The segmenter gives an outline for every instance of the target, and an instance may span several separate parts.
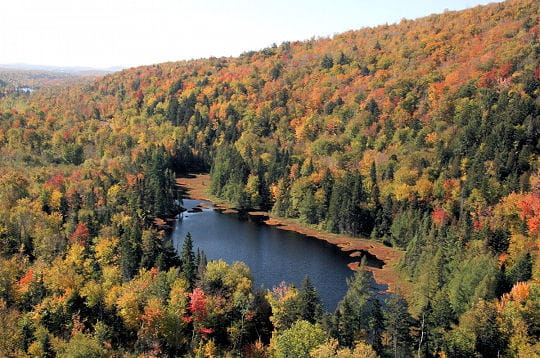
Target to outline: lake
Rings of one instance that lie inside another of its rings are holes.
[[[208,261],[222,259],[230,264],[235,261],[245,262],[249,267],[254,278],[254,287],[271,288],[278,285],[283,281],[298,287],[307,274],[318,291],[326,311],[333,312],[347,291],[346,278],[352,276],[353,272],[346,265],[356,260],[334,246],[323,241],[290,231],[281,230],[250,218],[245,218],[237,214],[224,214],[211,208],[212,203],[199,200],[183,199],[183,206],[189,211],[200,205],[206,208],[199,212],[184,212],[179,217],[172,232],[173,244],[180,253],[184,238],[189,231],[192,236],[195,251],[199,248],[205,252]]]

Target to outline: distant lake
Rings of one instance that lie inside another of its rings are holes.
[[[192,235],[195,251],[199,248],[205,252],[208,261],[222,259],[230,264],[235,261],[245,262],[249,267],[254,278],[254,288],[262,287],[270,289],[283,281],[299,287],[306,274],[316,287],[322,300],[325,310],[333,312],[347,291],[346,278],[352,276],[354,272],[346,265],[356,260],[334,246],[323,241],[294,232],[279,229],[236,214],[224,214],[210,208],[205,208],[200,212],[190,213],[184,212],[176,222],[172,233],[173,243],[180,253],[184,238],[189,231]],[[201,204],[206,207],[212,207],[212,203],[199,200],[183,199],[183,205],[188,211]]]

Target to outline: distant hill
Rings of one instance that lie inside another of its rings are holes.
[[[39,71],[52,72],[75,73],[73,74],[82,73],[92,72],[101,73],[110,73],[118,71],[123,69],[123,67],[97,68],[90,67],[72,66],[59,66],[37,65],[31,64],[18,63],[14,64],[0,64],[0,69],[6,69],[28,71]]]
[[[84,83],[117,71],[118,69],[97,69],[82,67],[59,67],[21,64],[8,64],[4,65],[0,64],[0,87],[3,87],[3,94],[10,92],[15,93],[21,89],[25,92],[32,91],[41,88],[55,86],[62,84],[73,83]]]

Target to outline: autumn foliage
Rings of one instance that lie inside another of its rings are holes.
[[[540,230],[540,196],[535,193],[528,193],[518,205],[521,211],[520,212],[522,219],[526,220],[527,225],[530,235],[537,236]]]
[[[86,351],[107,356],[155,356],[269,354],[271,336],[277,337],[276,351],[288,352],[289,337],[298,338],[298,347],[305,343],[295,327],[306,327],[322,342],[322,327],[306,312],[305,292],[285,283],[272,291],[256,292],[246,266],[215,261],[197,268],[191,251],[182,262],[156,223],[165,224],[179,212],[175,180],[178,174],[209,171],[211,193],[241,210],[264,210],[325,232],[371,238],[402,252],[400,261],[392,263],[409,284],[407,300],[386,300],[391,309],[374,298],[367,275],[354,285],[336,313],[324,317],[325,343],[314,351],[324,355],[352,354],[369,343],[380,356],[484,356],[531,357],[539,355],[538,297],[540,213],[540,85],[538,0],[511,0],[479,7],[301,41],[288,42],[228,58],[211,58],[143,66],[84,81],[56,78],[39,80],[46,87],[25,96],[7,90],[0,104],[0,356],[74,356]]]

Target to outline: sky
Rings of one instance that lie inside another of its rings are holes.
[[[73,0],[0,0],[0,64],[20,63],[55,66],[82,66],[98,68],[124,67],[215,56],[236,56],[246,51],[257,50],[286,41],[292,41],[331,36],[348,30],[399,22],[402,18],[412,19],[447,10],[458,10],[497,1],[491,0],[314,0]]]

